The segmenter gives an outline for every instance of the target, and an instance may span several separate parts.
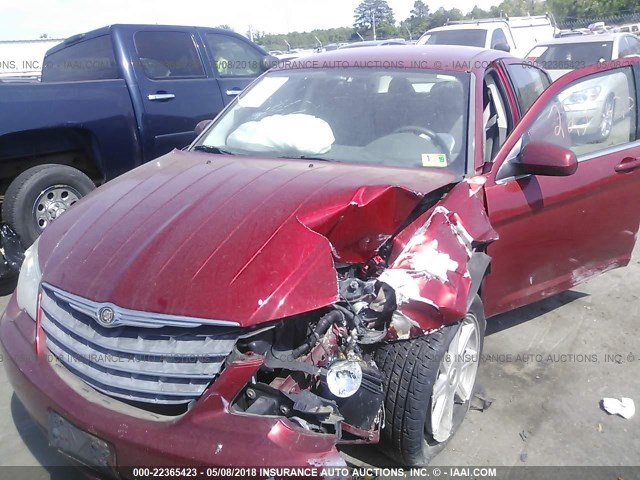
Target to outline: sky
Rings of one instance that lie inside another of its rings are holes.
[[[19,40],[36,39],[45,33],[51,38],[63,38],[114,23],[137,23],[209,26],[213,27],[223,24],[229,25],[239,33],[246,33],[251,25],[254,30],[270,33],[286,33],[292,31],[307,31],[317,28],[348,26],[353,25],[353,12],[360,0],[163,0],[0,0],[0,40]],[[394,11],[396,21],[407,18],[415,0],[387,0]],[[465,13],[477,5],[485,9],[500,2],[497,0],[458,0],[454,5]],[[450,0],[426,0],[427,4],[432,11],[442,6],[448,9],[454,6]]]

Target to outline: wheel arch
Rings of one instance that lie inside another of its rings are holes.
[[[89,176],[95,183],[100,184],[104,179],[101,155],[96,137],[90,130],[81,127],[65,128],[58,127],[15,132],[0,136],[0,150],[2,154],[0,158],[0,195],[4,193],[13,179],[32,167],[44,164],[54,164],[67,165],[77,169]]]

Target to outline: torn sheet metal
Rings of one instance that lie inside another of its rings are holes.
[[[372,257],[383,243],[387,241],[409,215],[424,195],[403,187],[389,186],[364,186],[355,190],[348,203],[338,204],[326,209],[311,211],[298,217],[303,224],[328,239],[334,250],[334,255],[338,261],[348,263],[364,263]]]
[[[392,288],[395,292],[397,308],[387,335],[387,339],[415,337],[462,319],[468,308],[468,298],[476,293],[471,291],[474,284],[469,268],[469,263],[474,253],[499,237],[489,223],[484,207],[483,190],[475,183],[463,182],[454,187],[441,202],[416,220],[394,240],[389,268],[380,275],[379,280]]]
[[[4,223],[0,225],[0,280],[3,280],[15,277],[18,273],[24,259],[24,249],[17,235],[8,224]]]

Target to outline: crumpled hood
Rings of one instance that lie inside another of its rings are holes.
[[[134,310],[239,322],[243,327],[319,308],[338,300],[335,262],[355,262],[367,260],[387,237],[396,231],[426,193],[460,180],[448,172],[339,164],[330,162],[221,156],[175,151],[126,174],[98,189],[50,226],[41,237],[39,250],[44,282],[80,296]]]

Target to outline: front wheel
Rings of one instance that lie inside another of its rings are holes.
[[[45,164],[28,169],[13,180],[6,192],[2,209],[3,218],[17,233],[25,247],[30,246],[45,228],[81,198],[91,192],[95,187],[93,181],[82,172],[69,166],[53,164]]]
[[[425,465],[444,448],[461,424],[468,410],[473,395],[486,324],[481,299],[476,297],[464,319],[457,323],[443,328],[423,338],[396,342],[381,347],[376,354],[376,362],[385,377],[385,427],[382,431],[382,451],[404,465]]]

